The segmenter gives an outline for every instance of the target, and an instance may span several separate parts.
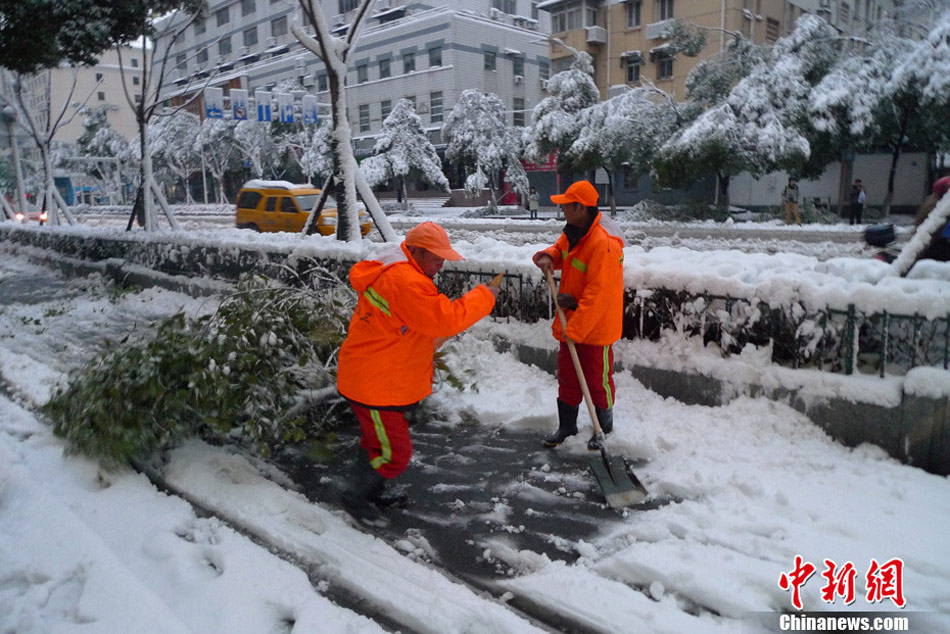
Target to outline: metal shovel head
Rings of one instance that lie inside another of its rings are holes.
[[[629,471],[622,457],[603,454],[601,457],[591,458],[588,463],[591,471],[604,494],[608,506],[612,508],[620,508],[638,504],[646,500],[648,493],[645,487],[633,473]]]

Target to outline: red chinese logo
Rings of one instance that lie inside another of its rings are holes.
[[[906,605],[903,589],[903,561],[898,557],[881,564],[873,558],[865,576],[866,584],[866,600],[870,603],[880,602],[886,599],[892,600],[897,607],[902,608]],[[821,597],[824,602],[832,604],[840,597],[845,605],[849,605],[856,600],[855,583],[857,572],[852,562],[847,562],[839,568],[834,560],[824,559],[825,569],[821,575],[826,583],[821,589]],[[792,590],[792,605],[799,610],[803,609],[801,589],[817,569],[812,563],[805,561],[800,555],[796,555],[794,569],[789,572],[782,572],[777,583],[782,590]]]

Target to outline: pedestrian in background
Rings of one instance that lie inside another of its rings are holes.
[[[850,225],[862,224],[862,216],[866,200],[866,193],[861,179],[856,179],[852,185],[850,196]]]
[[[530,189],[528,196],[528,204],[530,216],[531,219],[538,219],[539,201],[539,195],[535,187],[533,185]]]
[[[797,183],[795,179],[790,177],[786,186],[782,191],[782,197],[785,213],[785,224],[791,224],[793,217],[800,227],[802,224],[799,212],[799,191]]]
[[[601,429],[606,434],[612,432],[615,391],[613,376],[613,345],[622,335],[623,301],[623,239],[620,227],[599,212],[597,205],[599,194],[589,181],[577,181],[562,194],[551,197],[552,202],[561,206],[567,223],[554,245],[536,253],[533,257],[533,263],[544,272],[561,270],[560,288],[556,300],[567,316],[567,327],[564,331],[559,319],[553,320],[553,335],[561,342],[558,357],[558,431],[542,440],[545,447],[555,447],[578,432],[577,417],[583,394],[566,340],[574,342]],[[593,435],[588,443],[588,450],[600,450],[600,440]]]

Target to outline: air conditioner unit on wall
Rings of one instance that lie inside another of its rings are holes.
[[[514,74],[513,79],[515,85],[520,85],[524,82],[524,77],[521,75],[515,75]]]
[[[492,8],[490,11],[490,15],[491,19],[498,20],[502,20],[505,14],[500,10],[496,8]]]

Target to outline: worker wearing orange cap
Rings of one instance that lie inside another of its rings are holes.
[[[500,276],[487,286],[480,284],[458,299],[453,300],[438,292],[432,278],[440,271],[445,260],[463,260],[451,246],[448,235],[442,227],[432,222],[424,222],[409,230],[403,243],[378,259],[361,261],[352,267],[348,278],[358,295],[358,302],[349,325],[347,337],[339,351],[337,389],[349,402],[361,424],[361,456],[341,501],[355,518],[369,525],[384,525],[388,523],[378,510],[385,483],[403,472],[408,465],[413,450],[405,413],[432,392],[433,354],[444,340],[463,331],[491,312],[497,295]]]
[[[562,234],[553,246],[538,252],[533,257],[533,262],[543,271],[562,270],[557,303],[567,314],[567,328],[564,332],[559,319],[554,319],[553,334],[561,343],[558,358],[558,400],[559,427],[557,431],[544,439],[544,446],[555,447],[577,433],[577,415],[583,392],[565,341],[569,339],[574,342],[601,428],[605,434],[613,430],[613,407],[615,395],[613,376],[613,343],[622,336],[623,294],[623,241],[621,229],[611,220],[602,216],[597,207],[599,194],[589,181],[574,182],[563,194],[551,196],[552,202],[560,205],[567,223]],[[593,435],[588,444],[588,450],[600,450],[600,441]]]

